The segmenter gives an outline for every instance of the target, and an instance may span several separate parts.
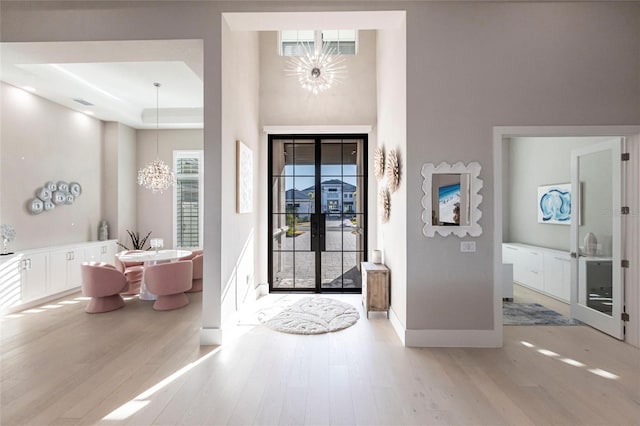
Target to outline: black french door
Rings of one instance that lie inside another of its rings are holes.
[[[367,245],[367,196],[366,165],[367,135],[356,134],[352,135],[269,135],[269,223],[269,291],[361,292],[360,262],[366,261]]]

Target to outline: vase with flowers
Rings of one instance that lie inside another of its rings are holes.
[[[14,253],[8,251],[8,247],[9,243],[15,239],[15,230],[12,225],[2,224],[0,227],[0,237],[2,240],[2,251],[0,255],[9,255]]]

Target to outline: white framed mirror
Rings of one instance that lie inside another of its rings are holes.
[[[470,236],[478,236],[482,234],[482,228],[478,222],[482,215],[479,206],[483,197],[478,193],[483,186],[483,182],[479,177],[481,167],[479,163],[472,162],[465,166],[462,162],[458,162],[452,165],[443,161],[438,165],[431,163],[424,164],[422,168],[423,183],[422,187],[424,194],[422,201],[423,210],[422,219],[424,223],[423,234],[427,237],[434,237],[437,231],[442,237],[453,234],[459,237]]]

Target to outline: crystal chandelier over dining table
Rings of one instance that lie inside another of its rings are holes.
[[[159,133],[159,91],[160,83],[155,82],[154,85],[156,88],[156,158],[144,168],[138,171],[138,184],[148,189],[152,190],[153,193],[159,192],[160,193],[172,186],[176,180],[174,171],[163,161],[158,157]]]

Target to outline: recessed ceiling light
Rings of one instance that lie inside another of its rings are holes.
[[[32,93],[35,93],[36,91],[37,90],[33,87],[29,86],[23,86],[23,89]]]
[[[93,116],[94,114],[94,112],[85,110],[84,112],[83,110],[83,113],[89,115]]]

